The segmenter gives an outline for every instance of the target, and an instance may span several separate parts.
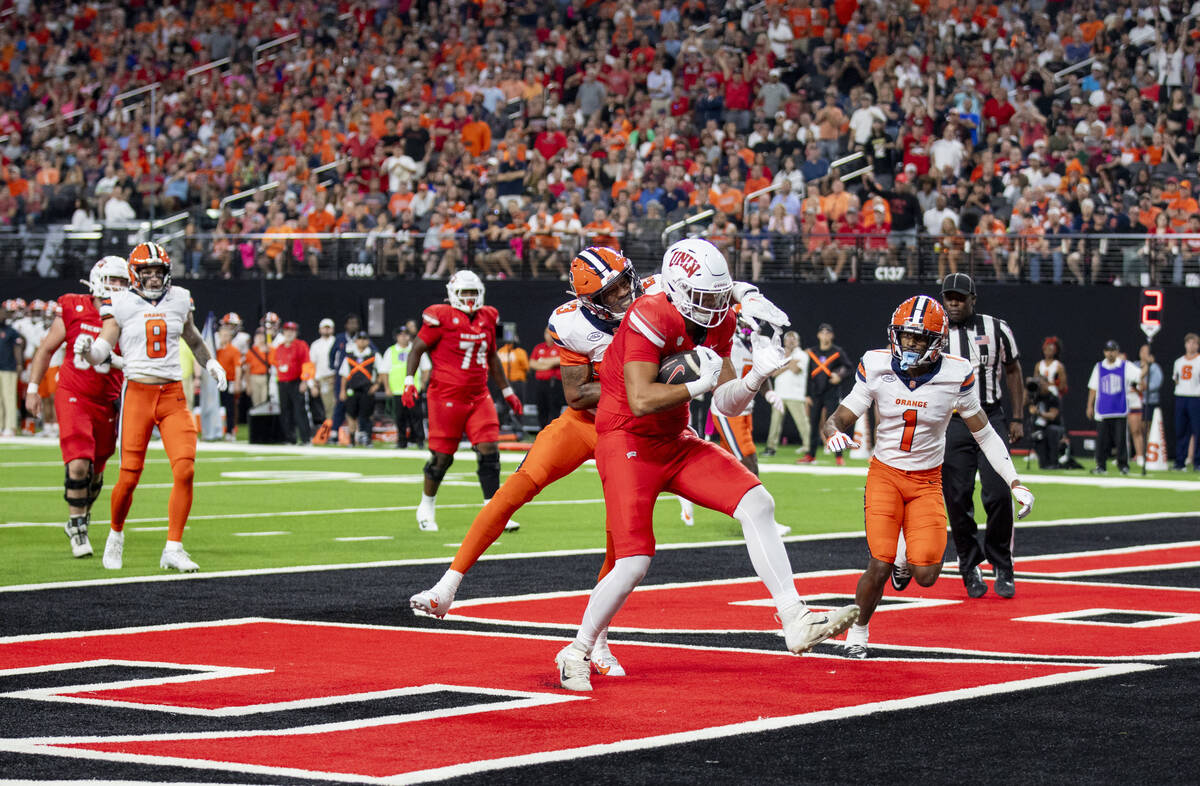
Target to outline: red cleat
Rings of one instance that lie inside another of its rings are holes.
[[[810,464],[815,463],[815,457],[810,455],[804,455],[799,458],[796,461],[797,464]]]
[[[845,461],[843,457],[841,456],[837,456],[836,459],[836,465],[840,467],[841,466],[845,466]]]

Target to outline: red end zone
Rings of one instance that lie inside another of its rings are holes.
[[[990,593],[980,600],[968,600],[958,578],[946,575],[930,588],[921,588],[914,583],[903,594],[888,589],[885,598],[932,602],[881,606],[871,621],[872,644],[1037,656],[1066,656],[1096,658],[1148,657],[1200,652],[1200,590],[1128,586],[1027,579],[1019,580],[1017,598],[1005,601]],[[612,630],[711,631],[779,631],[772,605],[746,606],[764,600],[766,591],[756,579],[742,582],[638,588],[613,620]],[[588,598],[585,592],[579,596],[457,604],[449,615],[463,619],[577,626]],[[797,578],[800,595],[818,601],[823,596],[836,596],[838,605],[851,602],[858,574]],[[1157,615],[1155,627],[1087,622],[1088,618],[1107,619],[1121,613]]]
[[[445,775],[538,761],[631,749],[759,730],[1099,676],[1129,668],[1037,663],[852,661],[824,657],[632,644],[615,645],[631,677],[595,679],[592,694],[573,694],[559,689],[552,659],[564,640],[525,637],[263,621],[0,643],[0,671],[107,659],[267,670],[261,674],[75,693],[79,698],[153,706],[156,713],[179,708],[240,708],[239,715],[253,714],[256,705],[281,702],[327,704],[330,698],[439,685],[462,691],[512,691],[513,703],[387,718],[369,717],[322,727],[265,732],[208,733],[193,739],[171,738],[73,741],[100,733],[99,728],[67,729],[55,740],[0,739],[0,749],[167,763],[193,763],[236,771],[339,774],[377,777],[442,769]]]

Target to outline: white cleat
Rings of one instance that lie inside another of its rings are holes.
[[[119,532],[114,530],[110,530],[106,541],[104,553],[102,560],[103,567],[110,570],[118,570],[122,568],[123,564],[123,555],[124,535],[123,531]]]
[[[592,669],[597,673],[604,676],[617,677],[626,676],[626,672],[617,659],[606,646],[595,646],[592,651],[590,657]]]
[[[69,538],[73,556],[78,558],[93,556],[93,549],[88,536],[88,523],[87,516],[70,518],[64,529]]]
[[[519,523],[513,520],[509,520],[504,528],[504,532],[514,532],[518,531],[520,527]]]
[[[197,572],[199,568],[186,552],[181,549],[175,550],[168,550],[164,549],[160,561],[160,568],[177,570],[183,573]]]
[[[775,524],[778,533],[781,538],[789,535],[791,531],[791,527],[777,523]]]
[[[825,613],[814,612],[800,602],[785,610],[779,616],[782,622],[786,645],[789,651],[799,654],[809,651],[816,645],[847,630],[858,618],[860,608],[856,605],[850,605]]]
[[[568,690],[577,691],[591,691],[590,674],[591,668],[589,656],[572,644],[563,648],[556,656],[555,660],[559,673],[561,687]]]
[[[445,597],[435,587],[415,594],[410,598],[410,608],[438,618],[444,618],[453,603],[454,597],[453,593]]]
[[[423,509],[419,506],[416,515],[419,531],[426,532],[434,532],[438,531],[438,526],[435,519],[435,511]]]
[[[695,522],[694,515],[694,504],[689,500],[680,498],[680,518],[685,526],[693,526]]]

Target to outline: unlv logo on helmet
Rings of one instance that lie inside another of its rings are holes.
[[[700,270],[700,263],[693,257],[684,250],[675,250],[671,256],[667,266],[682,268],[690,278]]]

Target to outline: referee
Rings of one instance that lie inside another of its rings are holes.
[[[942,470],[943,492],[959,562],[959,570],[970,598],[981,598],[987,591],[979,566],[986,559],[995,569],[995,591],[1000,597],[1011,598],[1015,595],[1012,554],[1014,519],[1010,488],[986,460],[980,461],[980,448],[964,422],[956,413],[951,419],[946,432],[946,451]],[[1001,435],[1007,434],[1011,443],[1023,437],[1024,389],[1018,350],[1010,327],[1002,319],[974,312],[976,295],[973,280],[965,273],[951,273],[942,282],[942,299],[949,321],[949,353],[969,359],[975,368],[980,403],[992,426]],[[981,550],[974,515],[973,497],[977,470],[980,477],[982,502],[987,516],[986,532]],[[1002,406],[1001,377],[1008,388],[1012,412],[1007,416]]]

